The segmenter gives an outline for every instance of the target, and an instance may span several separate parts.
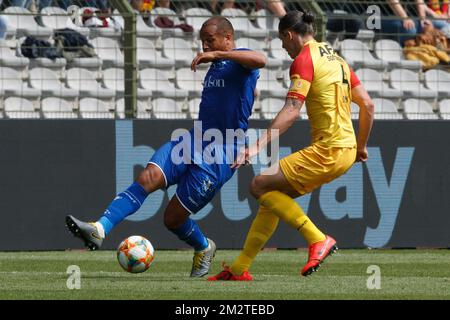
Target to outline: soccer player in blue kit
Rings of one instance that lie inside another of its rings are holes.
[[[191,277],[201,277],[208,273],[216,250],[216,244],[204,235],[195,221],[188,217],[203,208],[232,176],[235,170],[229,166],[234,159],[225,160],[226,152],[219,152],[222,161],[196,161],[194,153],[190,152],[190,163],[175,164],[171,157],[172,151],[179,141],[169,141],[157,150],[144,170],[140,173],[135,182],[113,200],[97,222],[83,222],[70,215],[66,217],[66,225],[72,234],[82,239],[86,247],[92,250],[98,249],[113,227],[138,210],[149,194],[159,189],[167,188],[172,185],[177,184],[176,194],[170,201],[164,213],[164,224],[175,235],[194,249],[194,254]],[[196,71],[197,65],[212,62],[205,78],[199,113],[199,118],[203,132],[209,129],[218,129],[225,138],[227,129],[246,131],[254,100],[254,92],[259,74],[258,68],[265,67],[266,58],[263,54],[246,49],[235,49],[233,25],[225,17],[214,17],[207,20],[200,30],[203,52],[198,54],[191,63],[191,70]],[[192,141],[199,138],[192,129],[189,133]],[[237,155],[238,143],[233,143],[233,158]],[[225,151],[225,143],[219,147]],[[201,142],[202,148],[206,146],[205,142]]]

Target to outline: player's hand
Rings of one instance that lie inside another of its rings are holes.
[[[198,53],[197,55],[193,60],[191,64],[191,70],[196,71],[198,65],[202,63],[208,63],[213,61],[217,59],[217,52],[213,51],[209,52]]]
[[[237,169],[241,166],[251,164],[250,159],[255,156],[259,153],[258,147],[257,145],[253,145],[247,148],[246,148],[239,153],[235,161],[234,162],[231,166],[232,169]]]
[[[357,151],[356,158],[355,162],[366,162],[368,159],[368,152],[366,147],[362,148],[358,148]]]
[[[415,28],[415,24],[413,20],[409,18],[403,21],[403,26],[406,30],[410,30]]]

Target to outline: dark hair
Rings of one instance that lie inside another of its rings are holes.
[[[280,33],[289,29],[290,29],[299,34],[303,36],[307,34],[315,35],[315,29],[314,24],[315,18],[314,14],[310,11],[304,13],[296,10],[295,11],[291,11],[281,18],[278,27]]]
[[[202,28],[210,24],[216,24],[217,28],[217,30],[224,33],[229,32],[233,35],[234,35],[234,30],[233,26],[230,21],[226,18],[221,16],[216,16],[209,19],[203,23]]]

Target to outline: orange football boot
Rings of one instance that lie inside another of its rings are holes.
[[[245,271],[240,275],[236,275],[232,273],[230,268],[223,263],[222,266],[225,269],[218,274],[207,279],[209,281],[252,281],[253,279],[252,275],[247,271]]]
[[[335,239],[327,235],[325,240],[309,245],[309,250],[308,261],[301,271],[302,276],[307,276],[318,270],[321,264],[325,259],[325,258],[338,250]]]

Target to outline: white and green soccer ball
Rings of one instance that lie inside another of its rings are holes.
[[[126,271],[132,273],[140,273],[146,271],[150,266],[154,258],[154,249],[150,241],[145,238],[141,236],[131,236],[121,242],[117,250],[117,258],[121,267]]]

